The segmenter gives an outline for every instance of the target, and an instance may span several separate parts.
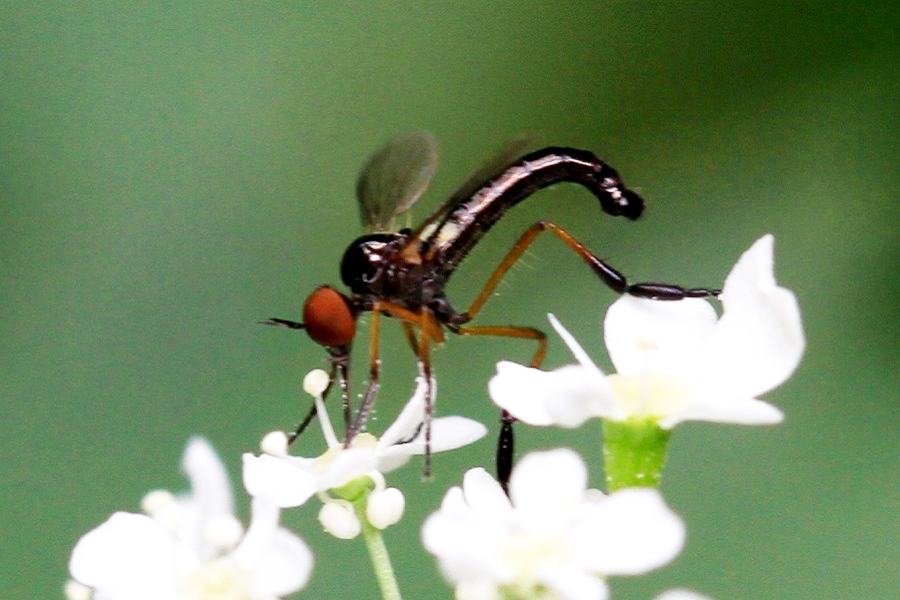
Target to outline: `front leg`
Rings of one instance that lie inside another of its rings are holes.
[[[379,354],[380,320],[380,312],[377,306],[371,311],[370,330],[369,359],[369,381],[360,406],[355,418],[351,423],[348,405],[345,412],[345,424],[346,430],[344,446],[349,448],[355,435],[364,429],[370,412],[375,400],[380,384],[380,359]]]

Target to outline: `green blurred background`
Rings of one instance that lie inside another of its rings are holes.
[[[393,135],[423,128],[434,132],[442,146],[442,167],[416,218],[421,218],[502,143],[528,131],[544,143],[591,148],[618,168],[649,203],[645,218],[632,225],[602,215],[591,197],[572,185],[545,192],[509,215],[461,267],[448,291],[459,306],[467,303],[513,238],[537,217],[557,221],[634,279],[718,285],[742,251],[765,232],[775,233],[777,278],[799,296],[810,347],[794,379],[766,397],[787,413],[784,425],[761,429],[688,423],[674,434],[664,492],[689,525],[688,548],[672,565],[646,578],[613,581],[614,598],[646,598],[676,584],[725,598],[896,598],[900,587],[898,455],[898,189],[900,185],[900,10],[885,3],[812,3],[450,2],[427,8],[324,3],[10,2],[0,6],[0,396],[2,411],[0,598],[60,598],[69,553],[76,539],[118,509],[136,510],[141,496],[152,487],[185,488],[177,467],[186,439],[197,432],[209,437],[237,478],[242,451],[254,450],[263,432],[293,425],[301,409],[300,378],[322,363],[323,352],[303,335],[254,325],[270,315],[298,319],[303,297],[319,283],[338,283],[337,265],[346,243],[359,233],[352,186],[367,154]],[[527,360],[531,346],[478,339],[452,339],[435,354],[442,414],[463,413],[492,425],[491,437],[456,455],[435,457],[435,481],[423,484],[418,463],[389,478],[409,494],[409,517],[386,534],[406,598],[451,598],[418,541],[418,526],[470,464],[491,464],[496,415],[486,397],[486,384],[498,359]],[[599,321],[613,296],[556,240],[540,240],[484,311],[480,323],[546,325],[545,312],[554,311],[599,360],[604,356]],[[313,504],[283,517],[313,546],[318,562],[305,598],[376,597],[361,542],[339,542],[319,532]],[[385,327],[384,382],[376,430],[395,413],[413,386],[414,363],[396,327]],[[521,431],[520,450],[571,444],[596,457],[598,423],[573,432]],[[548,367],[572,361],[560,342],[552,339]],[[316,432],[302,440],[302,452],[318,451]]]

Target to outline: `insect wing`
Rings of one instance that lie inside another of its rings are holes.
[[[357,181],[357,194],[362,224],[370,231],[390,231],[393,227],[393,218],[405,212],[417,201],[427,188],[437,166],[437,145],[432,135],[426,132],[416,132],[405,136],[397,137],[371,156],[361,172]]]
[[[517,159],[525,153],[528,147],[532,146],[534,141],[532,136],[522,136],[507,144],[482,164],[480,168],[460,185],[452,195],[419,226],[411,237],[411,241],[429,236],[426,232],[434,233],[440,229],[434,225],[448,215],[452,209],[469,198],[480,188],[503,173]]]

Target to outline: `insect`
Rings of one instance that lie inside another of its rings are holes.
[[[562,182],[576,183],[594,194],[605,213],[637,220],[645,206],[640,196],[625,187],[616,171],[589,151],[552,146],[513,159],[513,150],[501,154],[470,178],[418,227],[395,230],[392,223],[418,200],[428,186],[437,164],[436,143],[430,134],[419,132],[394,139],[370,157],[356,182],[361,220],[370,232],[349,243],[340,265],[341,280],[351,290],[347,295],[330,286],[320,286],[305,300],[302,322],[273,318],[262,323],[306,330],[309,336],[328,351],[332,365],[331,380],[340,384],[347,445],[363,429],[379,388],[379,329],[381,316],[393,317],[401,323],[428,385],[424,423],[426,477],[430,473],[431,423],[433,408],[431,385],[431,348],[445,340],[445,331],[467,336],[496,336],[534,340],[538,346],[530,365],[540,366],[546,351],[546,337],[537,328],[518,326],[470,325],[503,277],[541,232],[550,231],[578,255],[609,288],[618,293],[659,300],[717,296],[716,290],[655,283],[629,284],[622,274],[595,255],[562,228],[548,221],[537,221],[524,232],[494,270],[476,298],[461,312],[445,295],[445,285],[469,252],[507,211],[542,188]],[[356,413],[352,411],[349,389],[349,359],[359,316],[370,312],[369,382]],[[502,414],[496,466],[500,483],[507,483],[512,467],[514,418]],[[316,414],[313,407],[289,439],[293,442]]]

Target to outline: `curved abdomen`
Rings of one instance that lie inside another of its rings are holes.
[[[482,186],[469,198],[447,213],[427,240],[430,251],[441,257],[446,278],[489,229],[511,208],[542,188],[562,182],[578,183],[593,193],[599,200],[604,211],[611,215],[637,219],[643,209],[643,201],[637,194],[625,188],[617,172],[591,152],[572,148],[550,147],[528,154],[506,168],[501,174]]]

